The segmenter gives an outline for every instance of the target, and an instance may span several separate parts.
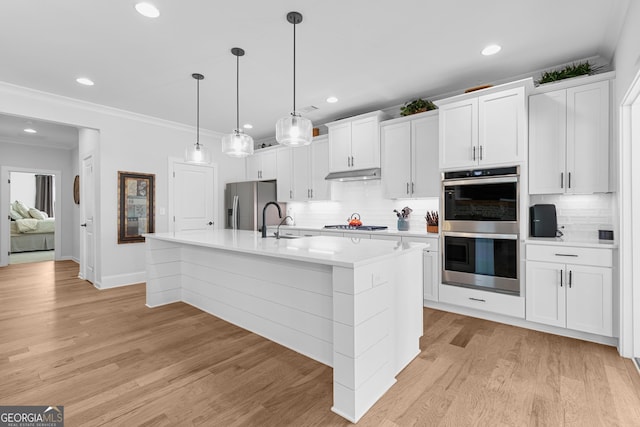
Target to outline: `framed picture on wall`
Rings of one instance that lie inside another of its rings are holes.
[[[118,243],[133,243],[145,241],[143,234],[148,233],[153,233],[155,229],[155,175],[131,172],[118,171]]]

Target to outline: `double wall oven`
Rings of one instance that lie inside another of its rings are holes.
[[[446,284],[473,288],[516,295],[520,295],[519,253],[519,166],[512,167],[444,172],[442,178],[441,212],[443,212],[442,231],[442,282]]]

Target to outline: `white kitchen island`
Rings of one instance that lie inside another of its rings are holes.
[[[312,358],[333,368],[333,411],[352,422],[357,422],[395,382],[395,377],[419,352],[419,339],[422,334],[422,251],[427,245],[421,244],[321,236],[290,239],[261,238],[260,233],[240,230],[216,230],[205,232],[162,233],[146,235],[147,305],[151,307],[182,301]]]

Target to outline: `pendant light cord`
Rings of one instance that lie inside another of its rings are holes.
[[[296,110],[296,23],[294,20],[293,27],[293,111],[295,114]]]
[[[196,146],[200,147],[199,146],[199,87],[200,79],[196,79],[197,81],[197,135]]]
[[[236,56],[237,62],[237,88],[236,86],[237,91],[236,95],[237,101],[236,106],[237,104],[236,113],[236,130],[238,134],[240,132],[239,121],[239,56]]]

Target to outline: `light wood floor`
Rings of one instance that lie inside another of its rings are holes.
[[[296,426],[319,425],[340,426],[350,424],[330,411],[332,401],[332,369],[182,303],[151,309],[145,307],[144,284],[102,291],[77,278],[77,264],[67,261],[14,265],[0,269],[0,405],[64,405],[66,426],[94,425],[161,426],[199,425]],[[640,378],[631,361],[619,357],[613,348],[438,311],[424,309],[425,334],[421,341],[422,352],[398,377],[398,381],[357,425],[368,426],[474,426],[640,425]]]

